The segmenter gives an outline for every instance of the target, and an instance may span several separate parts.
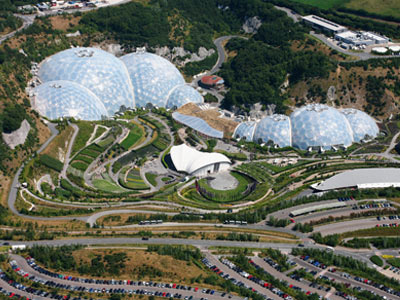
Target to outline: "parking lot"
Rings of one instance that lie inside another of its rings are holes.
[[[114,293],[129,294],[150,295],[168,298],[172,298],[190,300],[217,300],[226,299],[239,300],[243,298],[218,291],[210,289],[203,288],[196,286],[190,286],[173,283],[165,283],[146,281],[115,280],[80,278],[51,272],[37,265],[32,258],[26,260],[22,257],[17,255],[13,255],[11,265],[14,270],[22,277],[28,278],[29,280],[54,288],[59,288],[68,291],[73,291],[97,294],[103,293],[110,294]],[[52,295],[48,294],[43,297],[61,300],[62,295]]]

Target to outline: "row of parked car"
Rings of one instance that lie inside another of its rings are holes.
[[[281,272],[282,267],[277,263],[275,261],[268,257],[266,257],[265,256],[264,261],[267,263],[276,270],[280,272]],[[289,263],[290,266],[295,266],[297,265],[296,262],[292,261],[293,260],[288,260],[287,263]]]
[[[398,296],[400,296],[400,290],[396,291],[382,284],[379,284],[367,279],[355,276],[354,277],[348,274],[343,272],[341,275],[342,277],[355,280],[372,286],[388,293]],[[311,257],[308,256],[301,256],[300,258],[307,262],[312,264],[323,269],[327,267],[323,264],[309,258]],[[336,268],[331,268],[328,270],[332,272],[332,273],[336,272]],[[333,281],[335,280],[332,278],[327,277],[328,280]],[[370,292],[374,294],[376,294],[372,291],[368,291]],[[327,275],[322,275],[325,276]]]
[[[278,288],[273,286],[272,284],[258,278],[249,274],[233,263],[227,259],[221,259],[221,262],[226,265],[231,269],[236,272],[243,277],[249,280],[250,280],[264,288],[268,289],[273,293],[286,300],[293,300],[293,298],[289,295]],[[268,273],[256,264],[251,260],[249,260],[249,263],[253,265],[256,269],[261,269],[266,273]],[[254,288],[253,291],[255,291]]]
[[[388,218],[390,220],[395,220],[399,219],[400,221],[400,215],[392,215],[387,217],[385,216],[378,216],[377,219],[378,221],[382,220],[386,220]]]
[[[399,225],[399,224],[395,222],[396,223],[381,224],[376,224],[376,227],[398,227]]]
[[[4,281],[9,285],[14,288],[27,293],[31,294],[33,297],[29,299],[25,297],[7,290],[0,287],[0,291],[4,294],[11,298],[16,298],[21,299],[26,298],[26,300],[30,300],[35,299],[35,296],[49,298],[49,299],[64,300],[83,300],[80,298],[76,297],[72,297],[69,295],[61,295],[53,293],[51,293],[38,289],[31,287],[26,286],[13,280],[10,278],[0,269],[0,279]],[[94,300],[91,297],[90,300]]]
[[[308,256],[301,256],[300,258],[305,261],[306,261],[311,264],[322,269],[326,269],[328,267],[325,264],[321,263],[316,260],[310,259],[310,257]]]
[[[53,278],[67,280],[82,283],[108,285],[118,285],[137,286],[137,289],[120,288],[98,288],[81,286],[77,286],[56,282],[31,275],[17,266],[16,261],[11,261],[10,264],[13,270],[23,277],[28,278],[32,281],[54,288],[58,288],[73,291],[91,293],[103,293],[114,294],[118,293],[127,294],[139,294],[143,295],[143,292],[147,292],[146,295],[150,295],[163,297],[180,299],[182,298],[182,294],[178,292],[168,291],[163,292],[161,291],[148,291],[142,288],[150,287],[174,289],[183,291],[200,292],[208,294],[220,293],[209,289],[200,289],[197,287],[193,287],[172,283],[161,283],[141,281],[119,280],[113,280],[87,279],[63,275],[51,272],[39,266],[35,263],[33,258],[26,258],[31,267],[40,273],[53,277]],[[186,300],[193,300],[193,295],[183,297]],[[201,300],[207,300],[207,298],[199,298]],[[221,293],[222,298],[226,293]]]
[[[339,196],[338,201],[342,201],[340,202],[345,201],[355,200],[354,197],[350,196],[351,197],[340,197]]]

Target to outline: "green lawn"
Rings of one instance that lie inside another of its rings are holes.
[[[146,173],[145,176],[147,180],[151,185],[155,187],[156,185],[157,187],[157,184],[156,179],[158,175],[156,174],[150,173]]]
[[[364,10],[368,12],[387,16],[400,17],[400,0],[351,0],[343,6],[349,8],[359,10]]]
[[[94,186],[98,189],[103,191],[116,193],[120,192],[124,192],[127,191],[114,184],[106,180],[102,179],[96,179],[92,181]]]
[[[349,0],[292,0],[293,2],[297,2],[310,5],[324,9],[329,9],[334,7],[338,7],[344,5]]]
[[[396,258],[396,257],[394,258],[390,258],[386,260],[389,264],[398,268],[400,268],[400,258]]]
[[[129,134],[128,135],[120,144],[125,150],[129,150],[130,146],[131,147],[142,137],[143,133],[141,129],[137,126],[135,126],[134,129],[130,130]]]
[[[309,5],[317,7],[323,9],[327,9],[343,7],[358,10],[364,10],[370,13],[378,14],[383,16],[387,16],[400,17],[400,0],[291,0],[291,1]]]
[[[71,163],[71,166],[76,169],[80,170],[84,172],[88,167],[89,165],[86,163],[82,161],[75,161]]]
[[[238,182],[238,186],[231,190],[218,190],[214,189],[210,186],[205,178],[198,180],[199,186],[207,192],[203,193],[200,194],[208,199],[214,201],[227,203],[236,201],[240,200],[246,196],[243,193],[246,189],[251,180],[247,177],[236,172],[231,172],[231,175],[236,178]]]
[[[71,157],[77,152],[84,147],[85,147],[86,143],[89,139],[94,129],[94,124],[90,122],[86,121],[79,121],[75,124],[79,127],[79,131],[77,136],[74,142],[71,153]]]

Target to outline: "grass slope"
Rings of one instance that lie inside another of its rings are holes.
[[[349,0],[322,0],[324,1],[318,0],[292,0],[292,1],[310,5],[321,8],[322,9],[329,9],[334,7],[338,7],[344,5]]]

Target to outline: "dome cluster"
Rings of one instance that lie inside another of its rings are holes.
[[[34,89],[32,105],[43,115],[51,119],[56,119],[62,117],[72,117],[85,120],[97,120],[104,116],[110,116],[119,110],[121,106],[130,107],[143,107],[148,103],[162,107],[178,107],[189,102],[201,103],[204,99],[195,89],[186,84],[183,77],[175,66],[167,60],[154,54],[143,52],[132,53],[124,56],[119,59],[113,55],[102,50],[94,48],[72,48],[53,55],[41,63],[38,74],[42,84]]]
[[[359,142],[364,139],[376,137],[379,132],[379,129],[374,120],[364,112],[354,109],[346,109],[338,110],[332,107],[320,104],[311,104],[302,107],[294,111],[289,117],[284,115],[274,115],[265,117],[258,122],[246,122],[242,123],[235,129],[234,138],[244,138],[249,141],[254,141],[260,143],[272,143],[281,147],[291,146],[306,150],[312,147],[318,147],[325,150],[331,149],[334,146],[348,146],[355,142]]]

